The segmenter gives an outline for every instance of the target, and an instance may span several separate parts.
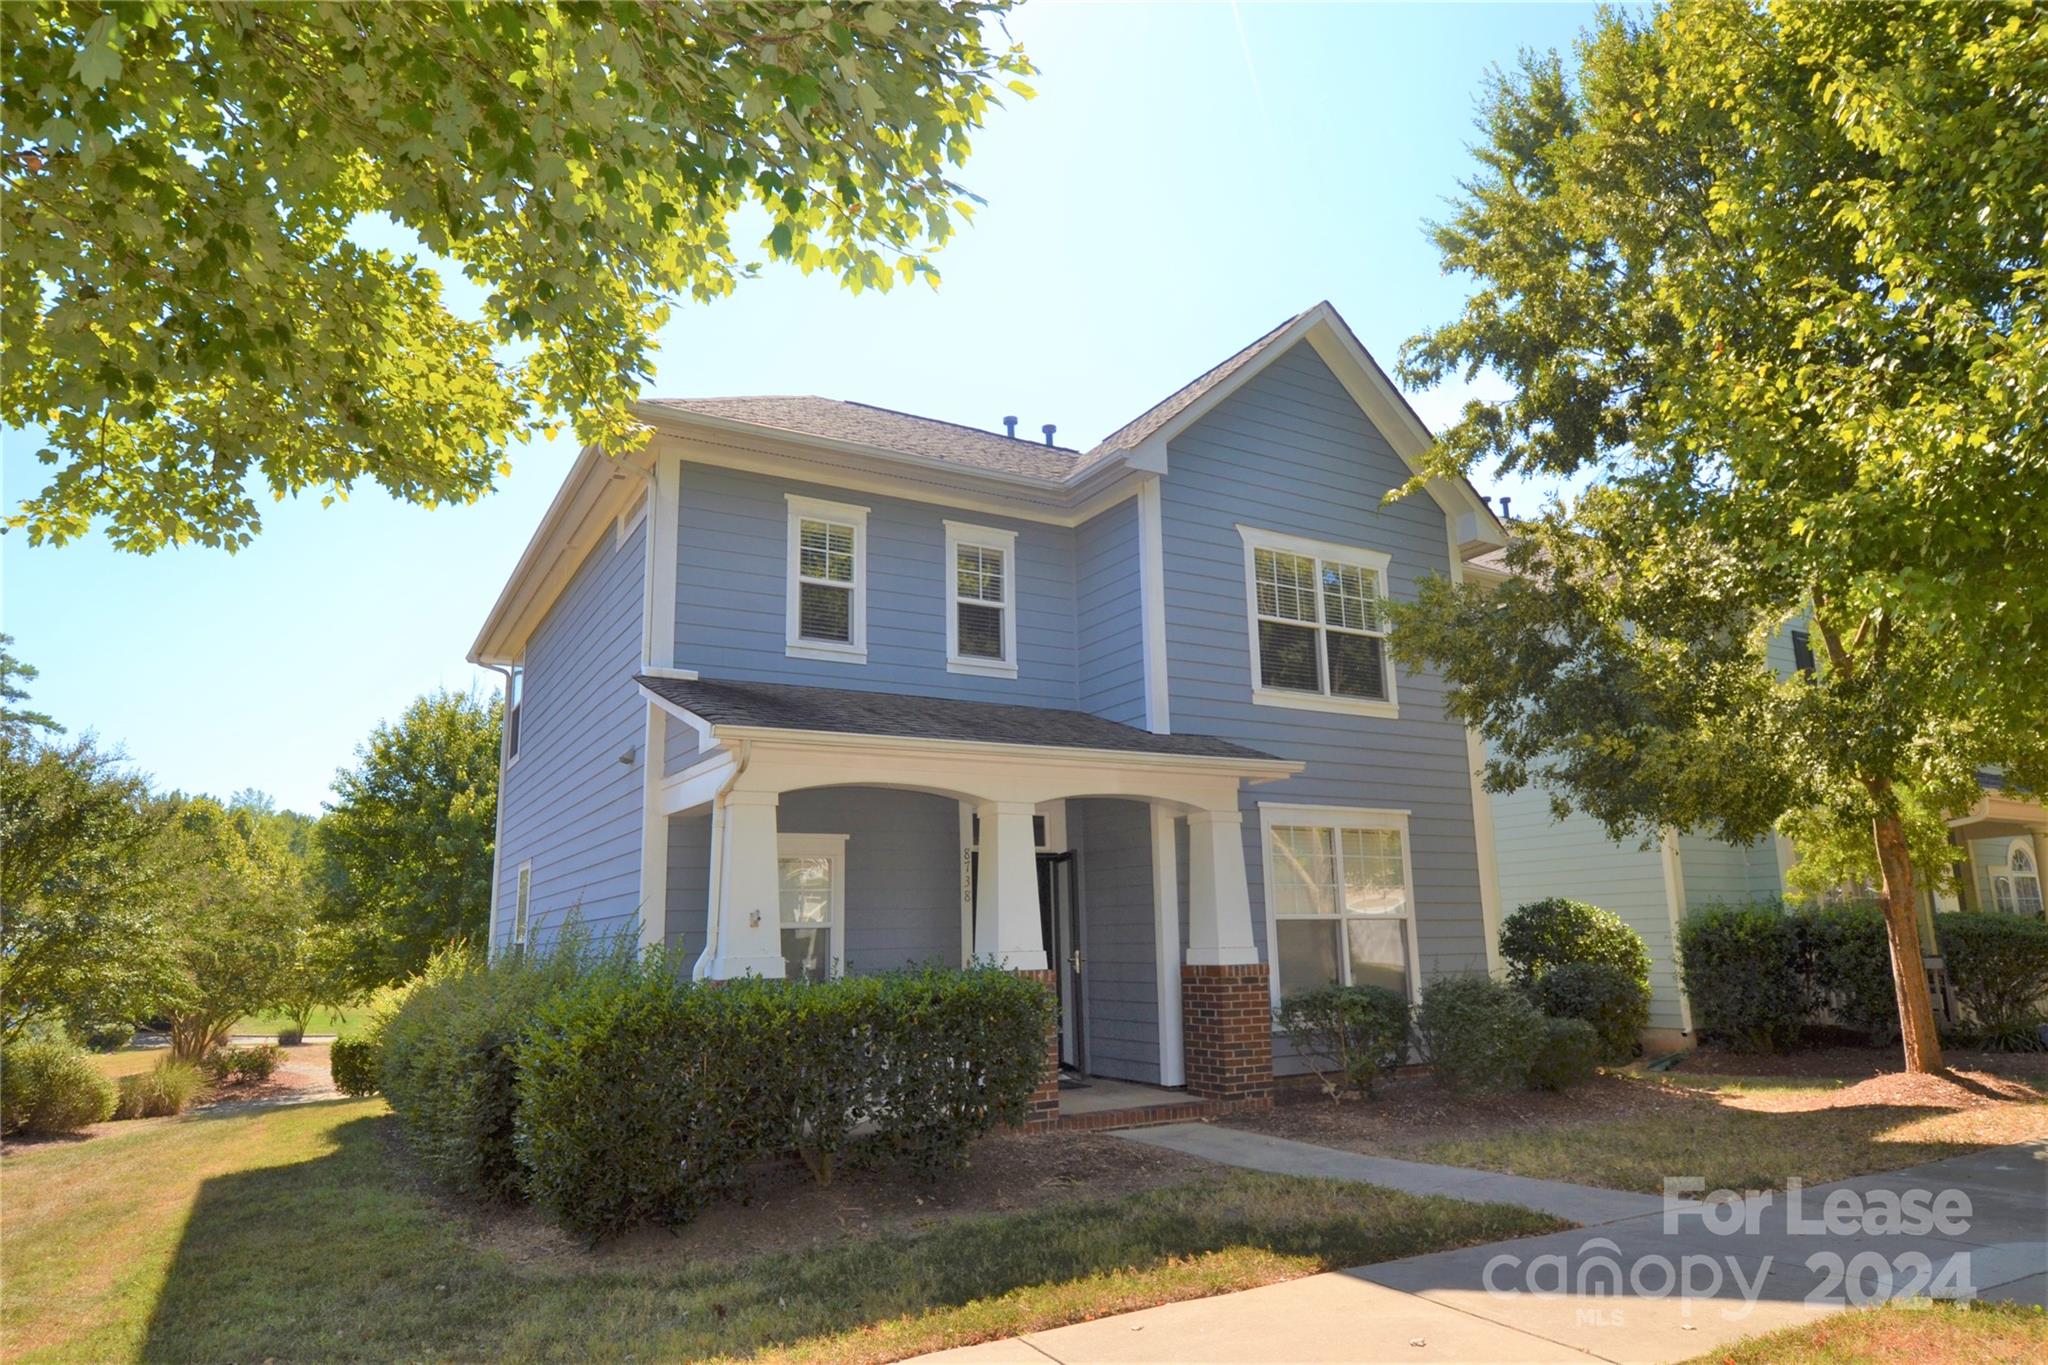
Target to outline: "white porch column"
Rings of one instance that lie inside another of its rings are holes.
[[[1032,803],[992,802],[976,807],[980,825],[974,949],[976,958],[991,959],[1009,970],[1047,970],[1049,965],[1044,945],[1040,913],[1034,830],[1035,807]]]
[[[719,874],[710,911],[713,946],[695,972],[700,979],[724,980],[749,975],[780,979],[786,972],[780,944],[776,793],[737,791],[726,794],[715,813]]]
[[[1160,1086],[1175,1087],[1185,1084],[1184,1031],[1182,997],[1182,952],[1179,908],[1177,817],[1172,809],[1155,801],[1150,807],[1154,901],[1155,972],[1158,992]]]
[[[1196,966],[1256,964],[1259,959],[1253,935],[1244,854],[1241,810],[1233,808],[1190,812],[1189,923],[1185,961]]]

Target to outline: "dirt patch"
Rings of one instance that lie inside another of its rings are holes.
[[[1804,1049],[1773,1055],[1743,1054],[1709,1044],[1686,1054],[1671,1068],[1674,1075],[1684,1075],[1853,1081],[1900,1073],[1902,1057],[1899,1049],[1838,1046]],[[2029,1081],[2038,1086],[2048,1081],[2048,1053],[2000,1053],[1954,1048],[1945,1050],[1944,1060],[1951,1070],[1971,1074],[1983,1073]]]
[[[595,1267],[631,1268],[653,1264],[732,1260],[772,1252],[795,1252],[892,1233],[915,1233],[954,1219],[1020,1212],[1074,1201],[1117,1196],[1184,1181],[1218,1169],[1206,1161],[1097,1134],[1056,1134],[992,1137],[974,1146],[967,1170],[932,1185],[888,1171],[848,1171],[821,1187],[798,1160],[772,1163],[759,1168],[750,1203],[715,1206],[678,1230],[646,1229],[609,1240],[592,1249],[527,1208],[483,1211],[443,1196],[443,1204],[467,1220],[477,1242],[535,1273],[581,1274]],[[388,1128],[392,1150],[422,1184],[430,1183],[405,1151],[395,1123]]]
[[[1768,1112],[1810,1112],[1873,1107],[1940,1110],[1973,1110],[2048,1102],[2048,1094],[2022,1081],[1985,1072],[1952,1070],[1941,1074],[1895,1073],[1880,1075],[1834,1090],[1757,1090],[1723,1095],[1722,1102],[1731,1107]]]
[[[1440,1142],[1483,1138],[1503,1132],[1572,1127],[1691,1110],[1705,1115],[1715,1107],[1711,1094],[1645,1079],[1606,1074],[1567,1093],[1531,1092],[1466,1096],[1454,1095],[1421,1073],[1411,1073],[1381,1084],[1375,1097],[1336,1104],[1312,1090],[1293,1088],[1281,1091],[1271,1112],[1224,1118],[1225,1125],[1321,1145],[1398,1155]]]

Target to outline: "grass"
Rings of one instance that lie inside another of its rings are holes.
[[[1691,1081],[1679,1091],[1695,1102],[1582,1124],[1536,1127],[1421,1145],[1412,1153],[1418,1159],[1648,1193],[1662,1193],[1665,1176],[1698,1175],[1712,1188],[1751,1189],[1781,1188],[1791,1175],[1812,1183],[1890,1170],[2048,1136],[2048,1105],[2016,1103],[1954,1110],[1896,1105],[1801,1109],[1781,1105],[1841,1088],[1835,1081],[1790,1085],[1778,1077],[1752,1081],[1718,1078],[1711,1087]]]
[[[1867,1365],[1915,1365],[1937,1361],[2033,1362],[2048,1358],[2048,1315],[2039,1307],[2015,1304],[1946,1302],[1921,1306],[1889,1305],[1829,1316],[1821,1321],[1757,1337],[1697,1359],[1696,1365]]]
[[[91,1054],[91,1061],[94,1067],[107,1077],[115,1079],[125,1075],[145,1073],[153,1069],[157,1062],[170,1057],[170,1050],[166,1047],[128,1047],[112,1052]]]
[[[1136,1307],[1234,1290],[1333,1268],[1556,1229],[1558,1221],[1524,1210],[1427,1199],[1344,1183],[1231,1171],[1119,1197],[1047,1205],[1024,1213],[936,1221],[930,1228],[851,1238],[813,1249],[723,1261],[507,1246],[486,1225],[426,1190],[395,1153],[382,1100],[328,1102],[217,1118],[191,1117],[79,1143],[19,1149],[6,1155],[6,1239],[0,1247],[0,1326],[9,1362],[56,1359],[726,1358],[757,1353],[794,1360],[876,1361],[1023,1332]]]
[[[340,1037],[355,1037],[368,1025],[368,1010],[360,1007],[342,1011],[321,1007],[315,1009],[309,1018],[306,1031],[308,1035],[334,1035]],[[281,1015],[269,1014],[245,1016],[233,1025],[231,1032],[235,1034],[274,1035],[294,1022]]]

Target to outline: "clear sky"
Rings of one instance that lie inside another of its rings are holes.
[[[1580,5],[1096,5],[1034,2],[1009,21],[1041,69],[1037,99],[997,110],[960,178],[989,202],[939,258],[944,284],[851,297],[825,278],[776,269],[713,306],[679,305],[665,333],[652,395],[811,393],[864,401],[994,429],[1012,412],[1027,433],[1054,421],[1062,443],[1083,448],[1282,319],[1328,297],[1388,368],[1408,335],[1454,314],[1466,284],[1442,275],[1424,229],[1469,170],[1475,100],[1489,65],[1512,63],[1521,49],[1567,47],[1593,11]],[[41,669],[34,699],[68,726],[118,744],[163,786],[225,794],[252,785],[310,813],[370,730],[426,689],[492,687],[497,678],[464,662],[478,627],[574,454],[565,441],[515,450],[513,478],[478,505],[429,511],[397,505],[372,488],[326,511],[314,497],[270,509],[255,545],[236,555],[192,549],[136,558],[91,542],[35,550],[11,533],[0,550],[0,615],[20,657]],[[3,494],[10,507],[43,482],[33,434],[6,432]],[[1410,395],[1433,427],[1458,406],[1455,392]],[[1530,506],[1542,490],[1479,479],[1482,492],[1506,492]]]

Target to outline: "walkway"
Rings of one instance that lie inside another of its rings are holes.
[[[1414,1192],[1524,1202],[1590,1224],[1577,1230],[1416,1257],[1125,1314],[928,1357],[989,1365],[1118,1362],[1580,1361],[1659,1362],[1688,1360],[1748,1336],[1806,1322],[1856,1302],[1920,1293],[2048,1303],[2048,1144],[2032,1143],[1810,1188],[1796,1203],[1781,1193],[1714,1207],[1688,1203],[1668,1215],[1656,1198],[1368,1157],[1210,1127],[1200,1138],[1187,1125],[1123,1136],[1261,1170],[1362,1179]],[[1811,1225],[1838,1191],[1837,1204],[1877,1209],[1895,1202],[1966,1200],[1968,1210],[1927,1231],[1818,1231]],[[1629,1213],[1618,1199],[1654,1205]],[[1844,1270],[1857,1291],[1844,1292]]]

